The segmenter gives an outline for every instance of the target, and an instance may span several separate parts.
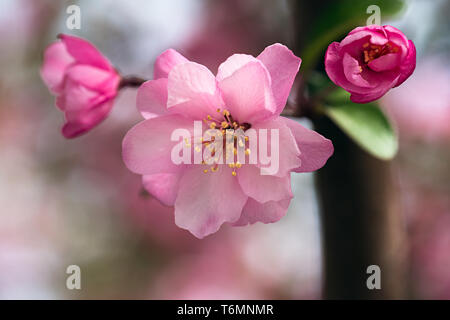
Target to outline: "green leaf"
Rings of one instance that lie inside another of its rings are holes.
[[[398,139],[395,131],[385,115],[375,103],[361,104],[352,103],[348,101],[344,104],[333,106],[327,106],[324,111],[327,116],[337,125],[353,140],[362,148],[374,156],[381,159],[386,160],[392,159],[398,151]],[[344,90],[336,90],[337,95]]]
[[[337,105],[341,105],[345,104],[352,103],[350,100],[350,93],[339,87],[333,84],[333,90],[325,97],[324,101],[325,101],[327,105],[333,105],[331,106]]]

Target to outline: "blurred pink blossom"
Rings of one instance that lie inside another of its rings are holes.
[[[117,93],[120,77],[105,57],[91,44],[83,39],[67,35],[60,35],[61,40],[52,44],[46,49],[41,73],[42,78],[53,94],[57,96],[56,104],[65,114],[66,122],[62,129],[63,135],[67,138],[74,138],[90,130],[104,119],[112,107],[114,99]]]
[[[250,0],[245,1],[235,0],[229,0],[227,1],[210,1],[204,8],[206,11],[198,25],[191,36],[186,37],[180,45],[183,49],[184,54],[188,57],[203,64],[211,70],[217,70],[220,63],[235,52],[245,52],[256,56],[264,47],[271,43],[284,41],[288,40],[286,27],[282,12],[282,3],[274,1],[270,1]],[[229,12],[234,12],[231,17]]]
[[[351,31],[340,43],[336,42],[330,44],[325,56],[325,68],[328,75],[333,82],[351,93],[350,99],[356,103],[366,103],[377,99],[384,95],[388,90],[401,84],[413,73],[416,63],[416,50],[413,42],[407,39],[401,31],[391,26],[374,26],[358,27]]]
[[[450,137],[450,93],[449,85],[450,81],[450,68],[446,67],[441,59],[429,57],[419,64],[416,71],[409,81],[399,88],[390,92],[380,100],[381,105],[386,108],[395,119],[400,129],[400,137],[407,139],[434,140],[448,140]]]
[[[279,116],[284,107],[301,61],[286,47],[279,43],[268,47],[256,58],[250,55],[240,54],[233,55],[220,65],[216,78],[205,66],[191,62],[172,49],[165,51],[155,61],[154,79],[144,83],[138,91],[137,106],[146,120],[138,124],[128,132],[123,141],[123,159],[128,168],[133,172],[144,175],[143,182],[147,190],[165,204],[175,206],[175,222],[179,227],[187,229],[197,237],[202,238],[217,231],[223,223],[228,222],[238,226],[260,221],[266,223],[278,221],[286,212],[292,197],[290,178],[290,171],[301,172],[313,171],[323,166],[334,150],[331,141],[291,120]],[[176,142],[170,140],[171,134],[175,129],[184,128],[192,132],[193,120],[203,120],[221,125],[222,121],[241,127],[249,124],[254,130],[278,128],[281,148],[279,170],[271,175],[260,175],[261,163],[232,166],[217,163],[211,170],[203,165],[175,165],[171,159],[171,151]]]
[[[415,232],[415,236],[412,240],[413,257],[412,262],[412,269],[417,279],[414,285],[418,293],[424,297],[430,299],[450,299],[450,277],[448,271],[450,267],[450,212],[448,209],[448,199],[446,204],[440,208],[432,203],[423,203],[423,206],[428,205],[425,211],[420,212],[429,217],[420,219],[423,225],[417,226],[413,229]],[[425,199],[434,201],[439,200],[435,195],[432,199]]]
[[[223,299],[268,299],[274,292],[269,289],[261,279],[253,275],[250,270],[243,265],[238,253],[234,242],[226,239],[221,239],[221,241],[212,241],[206,242],[201,251],[190,254],[176,260],[171,265],[167,266],[155,283],[152,283],[150,297],[154,299],[193,299],[191,300],[204,299],[220,300]]]

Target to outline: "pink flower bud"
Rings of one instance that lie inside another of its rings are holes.
[[[62,129],[62,134],[67,138],[74,138],[88,131],[102,121],[108,114],[113,104],[114,99],[117,93],[120,77],[116,71],[102,54],[91,44],[85,40],[80,38],[63,34],[59,36],[60,40],[49,45],[45,51],[43,64],[41,70],[41,77],[50,90],[56,97],[56,106],[64,112],[66,121]]]
[[[398,86],[406,80],[414,71],[416,63],[416,50],[413,42],[407,38],[401,31],[391,26],[373,26],[359,27],[350,32],[340,43],[334,42],[330,44],[325,56],[325,68],[328,75],[334,83],[351,93],[351,100],[356,103],[366,103],[380,98],[390,89]]]

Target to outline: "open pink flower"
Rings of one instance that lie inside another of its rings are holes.
[[[330,44],[325,56],[325,68],[328,75],[333,82],[351,93],[350,99],[357,103],[366,103],[377,99],[384,95],[388,90],[401,84],[411,75],[415,68],[416,62],[416,50],[413,42],[407,38],[401,31],[391,26],[373,26],[358,27],[351,31],[340,43],[334,42]]]
[[[74,138],[86,132],[102,121],[107,115],[112,107],[117,91],[120,80],[120,76],[103,55],[91,44],[85,40],[80,38],[63,34],[59,36],[60,40],[48,46],[44,54],[44,61],[41,70],[41,77],[52,93],[57,97],[56,106],[64,112],[66,121],[62,129],[63,135],[67,138]]]
[[[149,192],[165,204],[175,206],[175,221],[178,226],[188,230],[200,238],[215,232],[226,222],[236,225],[244,225],[258,221],[266,223],[278,221],[286,212],[292,196],[289,172],[304,172],[316,170],[323,166],[334,150],[331,141],[291,120],[280,116],[301,62],[288,48],[280,44],[275,44],[266,48],[257,58],[243,54],[232,55],[220,66],[216,77],[206,67],[188,60],[171,48],[158,56],[154,70],[154,80],[147,81],[138,89],[137,106],[146,120],[138,124],[129,131],[123,140],[123,160],[130,170],[143,176],[143,184]],[[171,159],[172,148],[179,142],[171,141],[171,134],[175,129],[184,128],[191,133],[194,120],[204,120],[208,125],[226,123],[231,117],[238,127],[253,128],[254,130],[277,129],[279,133],[279,166],[277,172],[263,176],[260,171],[261,163],[210,166],[205,164],[174,164]]]

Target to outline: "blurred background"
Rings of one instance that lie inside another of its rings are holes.
[[[297,22],[290,9],[291,2],[262,0],[93,1],[0,0],[0,154],[0,299],[104,299],[108,298],[175,299],[320,299],[322,283],[322,260],[320,224],[312,174],[292,174],[294,198],[287,214],[279,223],[235,228],[224,225],[219,232],[200,241],[174,225],[173,210],[142,192],[139,177],[126,169],[121,158],[121,144],[124,133],[142,119],[135,107],[135,89],[122,90],[110,115],[100,126],[80,138],[66,141],[59,132],[64,117],[54,106],[54,100],[39,77],[43,51],[62,32],[86,38],[101,50],[122,73],[151,78],[153,61],[159,53],[170,47],[178,50],[190,59],[206,65],[215,73],[220,63],[233,53],[257,54],[273,42],[281,42],[292,48],[300,30],[293,31]],[[395,123],[400,137],[400,151],[393,164],[401,198],[409,251],[408,272],[410,297],[424,299],[450,299],[450,42],[448,18],[450,1],[409,0],[393,18],[385,19],[381,10],[382,24],[391,24],[401,29],[416,45],[419,54],[416,71],[403,85],[387,94],[380,103]],[[66,267],[74,264],[81,267],[82,290],[67,290],[66,285]],[[81,30],[70,30],[66,28],[67,6],[77,4],[81,9]],[[369,16],[362,10],[361,15],[364,19]]]

